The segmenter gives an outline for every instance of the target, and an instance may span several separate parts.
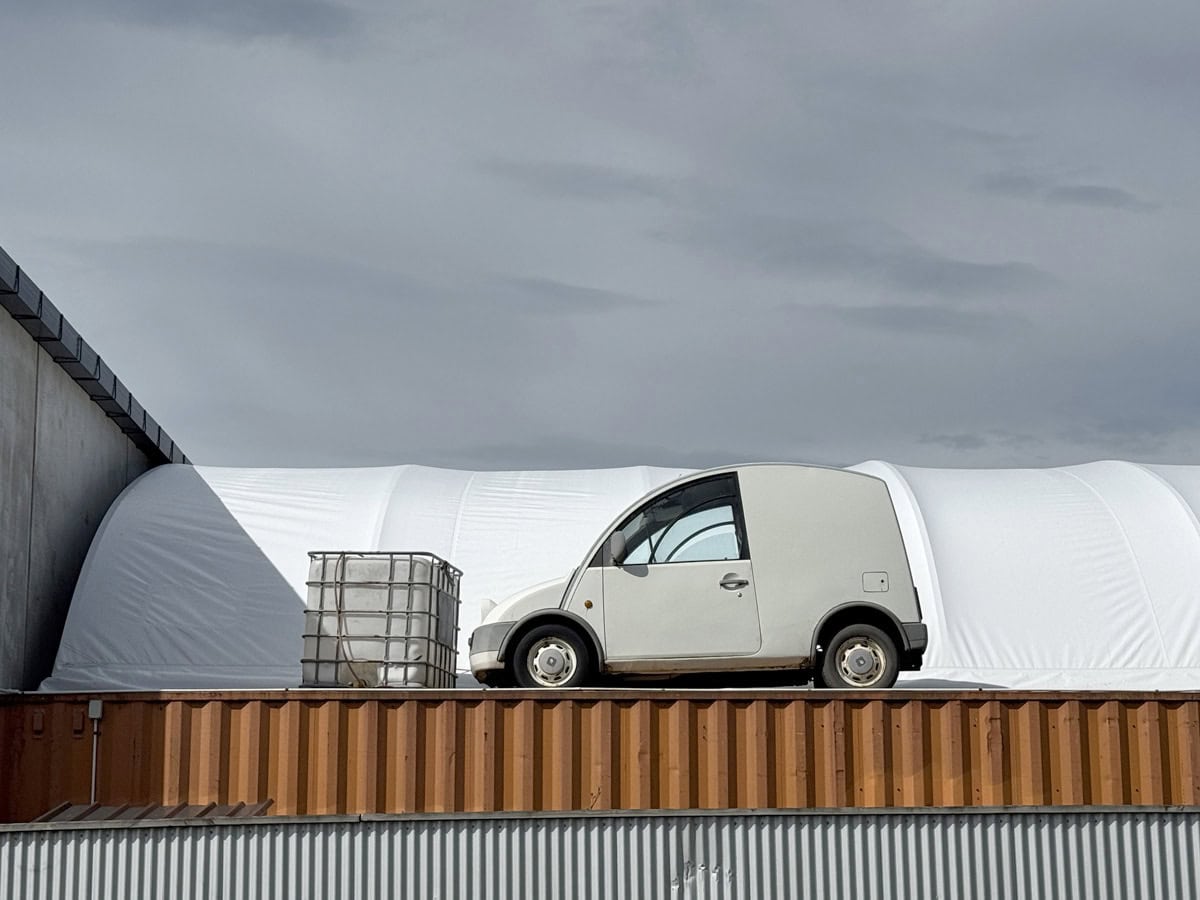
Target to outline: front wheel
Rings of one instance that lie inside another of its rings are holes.
[[[584,684],[590,672],[590,655],[584,639],[575,631],[565,626],[554,624],[548,624],[534,627],[518,641],[511,658],[511,675],[517,686],[529,688],[559,688],[578,687]]]
[[[837,631],[828,644],[819,673],[820,686],[831,688],[862,689],[878,689],[889,688],[895,684],[899,670],[899,657],[894,640],[882,630],[874,626],[861,624],[848,626]]]

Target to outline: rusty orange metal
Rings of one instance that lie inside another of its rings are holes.
[[[549,692],[455,691],[312,691],[0,696],[0,821],[29,821],[65,803],[106,805],[269,804],[271,814],[295,814],[675,809],[750,809],[1200,804],[1200,696],[1191,694],[958,692],[678,691],[642,690]],[[87,701],[102,698],[95,801],[90,800],[92,737]]]

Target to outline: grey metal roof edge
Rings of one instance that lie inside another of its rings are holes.
[[[391,814],[265,815],[238,817],[205,816],[189,818],[13,823],[0,824],[0,838],[18,832],[71,830],[221,827],[262,827],[298,825],[397,823],[474,822],[505,820],[532,820],[547,823],[584,819],[624,820],[628,819],[731,818],[846,818],[882,819],[912,817],[960,817],[972,819],[985,819],[1003,816],[1084,819],[1123,817],[1200,817],[1200,806],[1153,806],[1149,805],[1079,806],[1062,805],[1058,806],[821,808],[785,809],[722,809],[563,811],[522,811]]]
[[[187,463],[188,459],[167,433],[152,417],[48,298],[0,246],[0,304],[91,398],[135,445],[157,462]]]

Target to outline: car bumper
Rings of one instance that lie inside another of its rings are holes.
[[[471,673],[477,676],[482,673],[500,670],[504,668],[504,663],[499,657],[498,652],[491,651],[483,653],[473,653],[469,656]]]
[[[479,626],[472,634],[469,641],[471,671],[475,674],[503,669],[504,665],[501,652],[505,639],[514,624],[510,622],[501,622]]]
[[[926,650],[928,642],[928,636],[927,627],[922,623],[901,623],[902,634],[905,647],[901,654],[900,667],[902,671],[918,671],[922,668],[923,656]]]
[[[928,641],[928,632],[925,623],[901,623],[906,651],[921,653],[926,649]]]

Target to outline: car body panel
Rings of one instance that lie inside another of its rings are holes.
[[[762,644],[752,568],[749,560],[720,560],[661,565],[640,564],[603,567],[605,644],[607,660],[645,660],[698,657],[744,656],[756,653]],[[734,591],[721,587],[721,582],[729,576],[747,583]]]

